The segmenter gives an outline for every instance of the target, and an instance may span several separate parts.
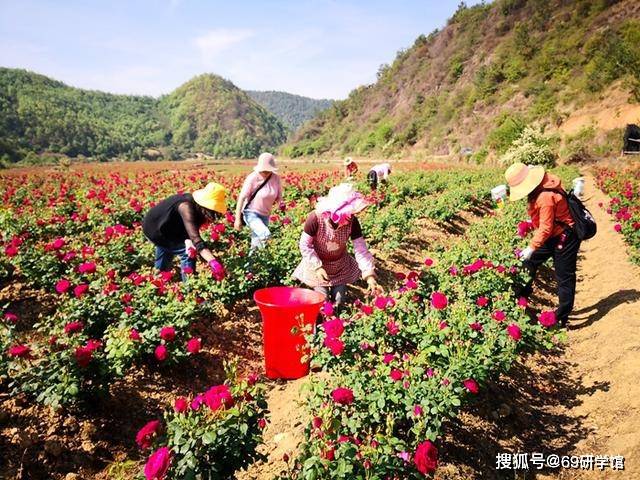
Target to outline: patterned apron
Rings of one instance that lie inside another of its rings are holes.
[[[303,259],[294,272],[293,276],[310,287],[345,285],[356,282],[362,275],[355,259],[347,253],[347,246],[351,234],[352,222],[334,229],[329,220],[318,216],[318,230],[314,239],[314,248],[329,278],[329,282],[325,282],[319,278],[314,268]]]

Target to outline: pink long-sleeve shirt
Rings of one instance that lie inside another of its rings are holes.
[[[269,216],[275,202],[279,203],[282,199],[282,187],[280,178],[277,174],[272,173],[268,183],[258,192],[250,204],[243,206],[247,210],[252,211],[262,215]],[[264,178],[257,172],[252,172],[246,178],[240,193],[247,200],[258,187],[264,182]]]

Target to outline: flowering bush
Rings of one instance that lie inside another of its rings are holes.
[[[602,167],[596,168],[596,181],[599,188],[609,195],[611,199],[608,206],[601,205],[617,222],[614,227],[617,232],[622,234],[630,247],[631,259],[636,263],[640,264],[640,166],[636,164],[625,169],[617,169]]]
[[[230,368],[228,383],[212,387],[191,399],[178,396],[170,408],[165,411],[162,421],[152,419],[140,429],[136,437],[136,442],[142,451],[152,451],[143,469],[147,480],[161,480],[165,478],[231,478],[233,473],[262,457],[256,450],[262,439],[262,431],[266,423],[266,402],[264,398],[265,388],[254,374],[239,380],[235,375],[235,370]]]
[[[541,165],[547,168],[551,168],[555,166],[557,156],[551,147],[551,140],[543,135],[541,130],[528,126],[500,159],[500,163],[506,167],[514,163],[519,162],[530,165]]]
[[[539,322],[532,322],[525,310],[527,303],[513,295],[513,285],[527,280],[514,253],[514,248],[520,240],[513,232],[524,211],[524,205],[509,204],[496,216],[470,228],[467,236],[433,261],[428,258],[422,271],[397,276],[403,284],[389,296],[376,298],[372,305],[360,304],[337,319],[329,309],[317,335],[311,337],[313,363],[330,374],[311,379],[307,406],[313,419],[306,431],[306,440],[292,470],[281,478],[309,479],[314,478],[420,478],[434,471],[437,464],[437,444],[444,423],[459,410],[461,405],[479,392],[487,380],[508,369],[523,349],[550,347],[561,337],[553,327],[552,312],[542,312]]]

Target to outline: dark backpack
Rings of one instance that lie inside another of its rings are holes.
[[[565,190],[545,189],[543,191],[549,191],[561,194],[567,201],[571,216],[574,221],[573,229],[578,239],[583,240],[587,240],[595,236],[597,231],[597,225],[592,215],[579,198],[571,190],[568,194]]]

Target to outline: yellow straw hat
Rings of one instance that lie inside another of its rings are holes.
[[[195,202],[201,206],[210,210],[212,210],[222,214],[225,214],[227,210],[226,195],[226,190],[222,185],[212,182],[207,184],[204,188],[197,190],[192,193]]]
[[[510,200],[515,201],[525,197],[539,186],[542,181],[545,174],[544,167],[537,165],[531,166],[518,162],[510,166],[505,173],[505,178],[510,190]]]

